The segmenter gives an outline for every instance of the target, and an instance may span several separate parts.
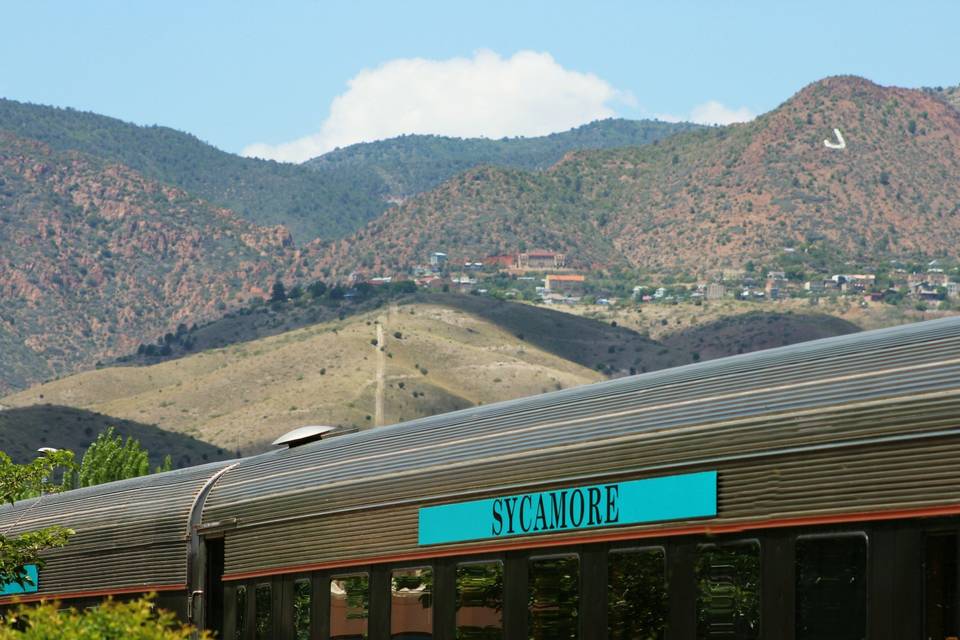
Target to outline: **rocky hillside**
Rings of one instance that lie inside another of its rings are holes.
[[[883,87],[857,77],[832,77],[810,85],[776,109],[745,124],[681,134],[644,147],[572,153],[543,174],[495,168],[474,169],[384,215],[356,234],[330,247],[324,263],[345,272],[357,268],[387,272],[423,261],[429,251],[446,250],[454,261],[530,246],[567,252],[569,262],[582,267],[628,265],[656,272],[702,274],[716,269],[742,266],[748,260],[770,260],[787,246],[861,263],[888,258],[955,254],[960,235],[960,113],[936,96],[917,90]],[[840,130],[846,148],[827,148],[824,140],[837,141],[833,129]]]
[[[189,134],[161,126],[142,127],[98,114],[0,99],[0,129],[20,137],[39,141],[58,151],[79,151],[111,163],[124,165],[153,180],[170,185],[223,207],[229,208],[252,223],[266,226],[285,225],[301,244],[318,237],[335,238],[351,233],[381,212],[386,207],[386,194],[380,181],[370,174],[353,170],[332,168],[322,175],[301,166],[242,157],[222,151]]]
[[[266,228],[254,226],[226,209],[216,208],[178,189],[149,180],[133,170],[74,152],[56,152],[46,145],[0,132],[0,335],[2,358],[0,390],[22,387],[26,383],[72,371],[79,364],[135,350],[139,342],[165,332],[182,320],[218,316],[224,304],[272,281],[277,273],[288,272],[299,257],[284,227]]]
[[[163,126],[143,127],[97,114],[0,99],[0,131],[39,141],[58,151],[77,151],[126,166],[155,181],[165,183],[232,210],[256,225],[285,225],[301,245],[317,238],[328,240],[347,236],[381,214],[396,199],[429,190],[463,170],[485,163],[533,169],[548,166],[571,150],[646,144],[697,125],[642,121],[608,120],[545,137],[503,140],[457,139],[432,136],[409,136],[347,147],[298,165],[241,157],[220,150],[188,134]]]
[[[960,110],[960,85],[955,86],[928,88],[924,90],[942,98],[954,107]]]

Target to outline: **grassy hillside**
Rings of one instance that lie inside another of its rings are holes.
[[[3,405],[26,408],[48,402],[152,424],[209,442],[226,450],[259,451],[280,434],[304,424],[330,424],[363,428],[593,382],[609,377],[656,370],[702,360],[937,316],[880,305],[865,308],[842,304],[811,307],[807,302],[743,303],[731,300],[701,305],[653,305],[637,310],[580,307],[553,309],[468,296],[436,294],[419,296],[379,308],[147,366],[108,367],[67,377],[0,399]],[[285,312],[269,310],[256,326],[269,333],[274,322],[284,323]],[[251,325],[246,336],[258,330]]]
[[[604,323],[615,323],[658,343],[669,345],[679,352],[700,352],[702,359],[743,353],[863,330],[869,330],[955,315],[955,311],[925,311],[879,303],[863,305],[854,300],[823,298],[816,305],[805,299],[791,299],[758,302],[727,299],[696,304],[689,303],[644,305],[638,308],[613,308],[601,306],[556,307],[564,312]]]
[[[225,448],[253,451],[289,429],[306,424],[354,425],[360,428],[598,381],[604,374],[539,347],[528,330],[521,339],[514,331],[528,326],[514,317],[509,329],[461,307],[424,301],[387,307],[353,317],[314,325],[274,336],[143,367],[111,367],[70,376],[8,397],[0,402],[15,407],[51,402],[159,425],[167,429],[197,437]],[[556,353],[573,352],[584,362],[594,361],[611,346],[631,347],[623,361],[644,352],[653,366],[661,367],[684,360],[660,347],[627,330],[611,331],[610,325],[563,314],[550,315],[555,337],[550,339]],[[541,310],[516,304],[516,312],[539,320]]]
[[[24,463],[36,457],[38,447],[50,447],[73,450],[79,459],[98,434],[112,426],[117,434],[137,439],[149,453],[151,466],[160,465],[166,455],[170,455],[175,468],[179,468],[233,457],[233,453],[178,433],[167,431],[156,426],[117,418],[78,408],[45,404],[40,404],[27,407],[0,409],[0,450],[11,456],[15,462]]]
[[[479,165],[519,168],[529,170],[544,169],[557,162],[569,151],[637,146],[653,143],[676,133],[702,128],[692,123],[669,123],[649,120],[635,121],[620,119],[610,119],[594,122],[565,132],[530,138],[467,139],[430,135],[411,135],[370,143],[357,144],[333,151],[305,162],[304,166],[323,172],[349,168],[360,171],[371,171],[383,180],[387,192],[394,198],[407,197],[430,190],[457,174]]]
[[[387,273],[422,261],[430,251],[446,251],[453,263],[493,253],[536,247],[566,252],[569,264],[587,268],[629,266],[651,272],[705,276],[724,268],[741,268],[747,260],[772,263],[787,246],[798,249],[797,255],[838,265],[873,263],[886,259],[954,255],[960,234],[960,111],[924,91],[879,86],[861,78],[834,77],[812,84],[774,110],[749,123],[684,133],[644,147],[578,152],[542,173],[486,168],[469,171],[387,213],[354,236],[331,247],[324,264],[344,272],[358,268]],[[826,148],[823,140],[834,138],[833,128],[840,129],[847,145],[843,150]]]

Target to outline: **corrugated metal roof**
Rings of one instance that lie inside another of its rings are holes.
[[[475,492],[642,469],[646,472],[731,461],[720,498],[734,519],[750,519],[758,509],[793,514],[816,508],[818,492],[834,496],[830,508],[861,495],[866,506],[893,499],[863,472],[831,481],[808,495],[788,492],[812,473],[806,461],[824,455],[824,467],[848,473],[845,452],[831,448],[837,441],[877,443],[876,461],[858,448],[852,458],[867,471],[882,459],[894,465],[899,447],[916,451],[915,461],[931,472],[929,496],[911,495],[909,480],[897,486],[895,500],[904,506],[939,503],[956,493],[957,474],[937,451],[953,452],[960,439],[925,445],[912,439],[960,430],[960,318],[951,318],[801,344],[697,364],[402,423],[242,459],[213,486],[205,505],[202,522],[209,525],[236,518],[237,528],[227,532],[227,573],[308,561],[334,559],[415,547],[415,505]],[[0,510],[0,532],[14,533],[53,524],[73,527],[78,533],[65,549],[52,551],[40,581],[43,594],[186,582],[187,528],[192,502],[207,480],[232,463],[227,461],[25,501]],[[773,482],[789,505],[760,499],[762,488]],[[360,535],[389,514],[395,514],[378,537]],[[762,456],[777,451],[784,461],[768,478],[769,462]],[[329,536],[306,541],[316,527],[329,529]]]
[[[50,594],[116,588],[182,584],[186,582],[188,518],[194,498],[209,478],[233,461],[220,461],[205,465],[54,494],[49,494],[0,508],[0,533],[10,535],[54,525],[66,526],[77,531],[66,547],[45,552],[47,564],[40,573],[40,594]]]
[[[357,504],[388,501],[401,496],[380,482],[413,474],[421,480],[421,497],[429,498],[443,492],[431,483],[431,474],[506,459],[522,460],[581,445],[600,446],[603,442],[655,433],[666,438],[683,430],[707,428],[789,411],[815,410],[948,392],[953,395],[960,387],[960,318],[949,318],[795,345],[625,378],[493,405],[483,406],[352,434],[244,460],[215,486],[206,502],[204,522],[236,516],[240,526],[320,511],[325,504],[338,503],[347,486],[380,483],[377,495],[366,494],[359,486],[353,494]],[[488,485],[509,481],[509,476],[488,479]],[[758,446],[775,449],[779,441],[769,441]]]

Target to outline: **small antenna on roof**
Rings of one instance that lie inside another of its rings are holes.
[[[313,425],[298,428],[286,433],[275,440],[272,444],[277,446],[286,445],[291,448],[319,440],[326,434],[336,429],[337,427],[321,425]]]

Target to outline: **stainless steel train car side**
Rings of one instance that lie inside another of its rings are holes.
[[[16,521],[19,528],[54,520],[78,530],[77,543],[50,556],[38,596],[68,597],[162,587],[179,594],[192,617],[230,638],[580,638],[810,638],[814,637],[947,638],[958,633],[958,541],[960,514],[960,319],[946,319],[819,341],[667,370],[320,440],[250,458],[86,490],[0,511],[0,528]],[[556,502],[582,491],[581,522],[569,527]],[[143,505],[112,522],[94,514],[110,503]],[[91,568],[101,554],[117,567],[96,575]],[[468,594],[477,580],[487,585],[481,602]],[[644,601],[623,599],[640,584],[648,595]],[[541,508],[517,519],[509,505]],[[156,542],[135,549],[136,531]],[[460,624],[469,609],[483,624]]]

